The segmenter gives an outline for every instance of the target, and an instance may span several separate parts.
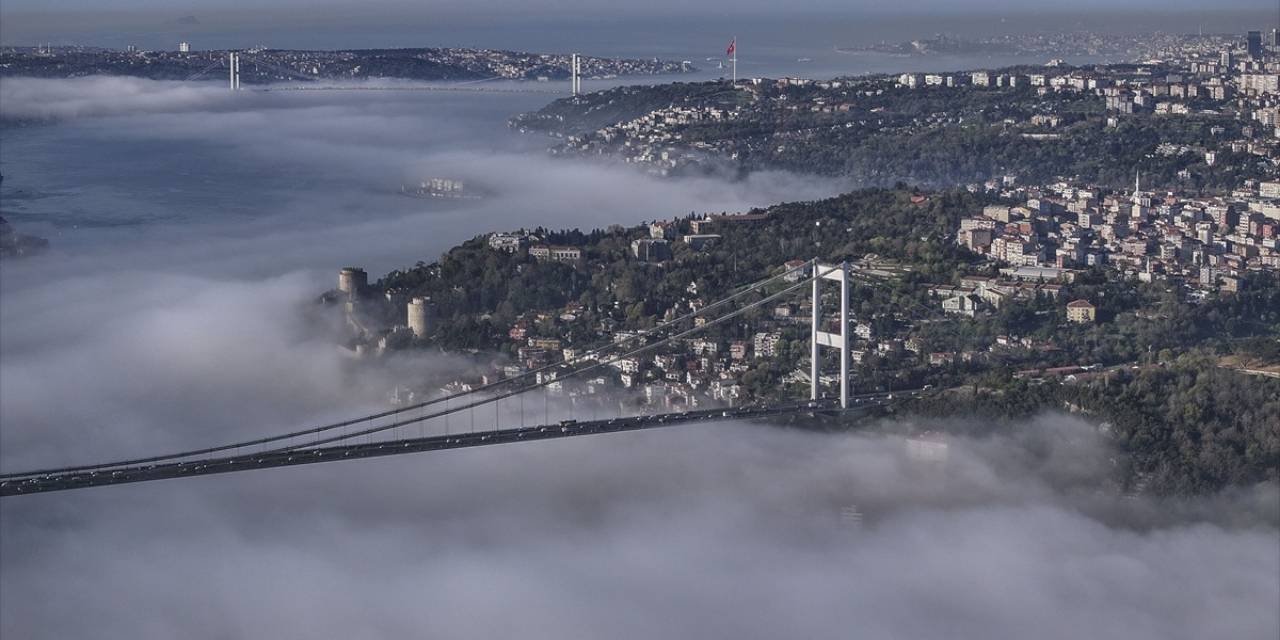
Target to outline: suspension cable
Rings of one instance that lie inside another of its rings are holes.
[[[115,467],[166,461],[214,453],[244,447],[266,444],[321,433],[391,416],[471,395],[500,386],[507,385],[533,377],[540,373],[565,365],[567,361],[561,360],[512,377],[477,386],[465,391],[411,405],[324,425],[271,436],[209,447],[153,456],[102,463],[6,473],[0,474],[0,479],[10,479],[28,476],[107,469]],[[805,269],[814,263],[812,259],[800,265],[773,276],[749,285],[725,298],[648,329],[636,332],[619,340],[612,340],[587,351],[574,359],[584,359],[610,348],[636,341],[672,326],[726,305],[739,298],[760,288]],[[439,416],[431,415],[419,419],[424,420]],[[524,387],[518,393],[533,387]],[[291,450],[287,447],[279,450]]]
[[[739,316],[751,310],[794,291],[840,268],[833,267],[823,273],[810,276],[778,292],[693,328],[605,360],[599,361],[568,373],[564,377],[574,377],[581,374],[657,348],[675,340],[678,340]],[[334,436],[303,445],[273,449],[263,453],[275,453],[306,450],[319,445],[337,442],[359,436],[377,433],[409,424],[441,417],[524,393],[524,392],[544,387],[552,381],[548,380],[488,398],[461,405],[432,414],[395,422],[343,435]]]
[[[184,81],[193,81],[201,77],[217,66],[221,66],[224,61],[220,58],[213,59],[214,60],[201,70],[191,74],[184,79]]]

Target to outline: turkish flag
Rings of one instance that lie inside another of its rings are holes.
[[[730,43],[726,51],[726,55],[730,55],[731,56],[735,53],[736,49],[736,37]]]

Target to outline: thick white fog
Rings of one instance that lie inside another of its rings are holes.
[[[1088,424],[1049,416],[1024,426],[1055,472],[1030,461],[1029,443],[1012,440],[954,440],[945,466],[912,461],[894,435],[818,435],[759,425],[727,424],[565,440],[21,498],[4,502],[2,633],[14,637],[356,637],[718,637],[1259,638],[1275,637],[1279,563],[1273,524],[1223,526],[1211,515],[1150,526],[1152,504],[1099,497],[1070,489],[1105,462]],[[865,514],[860,527],[841,518],[849,505]]]
[[[0,636],[17,638],[436,637],[704,637],[1275,638],[1280,583],[1274,486],[1174,504],[1116,498],[1102,486],[1114,452],[1084,421],[1050,414],[1021,426],[1016,437],[955,439],[944,466],[906,458],[902,435],[924,427],[908,418],[878,423],[857,434],[812,434],[760,424],[720,424],[11,498],[0,501]],[[345,264],[365,265],[373,275],[435,257],[452,245],[482,232],[526,226],[599,226],[820,197],[843,185],[785,174],[757,175],[743,182],[655,179],[623,166],[548,159],[537,140],[507,132],[504,119],[544,98],[413,94],[265,94],[124,79],[6,80],[0,86],[0,114],[52,121],[0,130],[5,215],[18,229],[50,237],[51,252],[0,269],[0,470],[163,452],[279,431],[381,408],[395,376],[462,367],[454,358],[419,355],[383,368],[355,367],[303,311]],[[462,178],[491,192],[484,200],[442,206],[394,194],[400,183],[434,175]],[[865,515],[859,528],[841,516],[852,505]]]

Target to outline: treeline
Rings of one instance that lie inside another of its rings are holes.
[[[1211,354],[1186,355],[1170,366],[1144,369],[1138,372],[1123,372],[1099,382],[1064,389],[1067,398],[1109,420],[1116,444],[1126,453],[1133,472],[1133,481],[1158,494],[1209,493],[1230,486],[1280,480],[1280,380],[1242,374],[1217,367],[1217,359]]]
[[[965,415],[988,419],[986,430],[1004,431],[1014,428],[1021,420],[1045,411],[1070,409],[1085,412],[1091,421],[1099,422],[1121,457],[1116,460],[1118,477],[1129,491],[1168,495],[1207,494],[1230,487],[1280,481],[1280,380],[1248,375],[1218,367],[1215,353],[1192,352],[1162,366],[1117,370],[1083,383],[1041,384],[1026,380],[1001,379],[997,376],[973,379],[972,393],[949,393],[916,403],[914,410],[927,416]]]
[[[743,157],[744,166],[754,169],[781,168],[804,172],[846,176],[862,184],[884,185],[900,180],[935,187],[982,182],[994,176],[1013,175],[1028,183],[1048,183],[1063,175],[1098,185],[1120,187],[1132,183],[1134,169],[1140,167],[1146,184],[1192,191],[1230,189],[1248,179],[1270,175],[1264,159],[1242,153],[1222,152],[1211,166],[1205,159],[1204,149],[1217,147],[1210,129],[1221,121],[1177,116],[1142,115],[1123,118],[1119,127],[1107,128],[1100,117],[1092,117],[1048,132],[1061,136],[1055,139],[1035,139],[1024,136],[1027,129],[995,123],[962,124],[901,131],[836,131],[783,145],[761,145]],[[1163,143],[1189,147],[1188,152],[1169,155],[1153,153]]]

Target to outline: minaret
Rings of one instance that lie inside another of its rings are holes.
[[[732,56],[732,85],[736,86],[737,75],[736,70],[737,57],[736,36],[734,36],[732,40],[731,50]]]

